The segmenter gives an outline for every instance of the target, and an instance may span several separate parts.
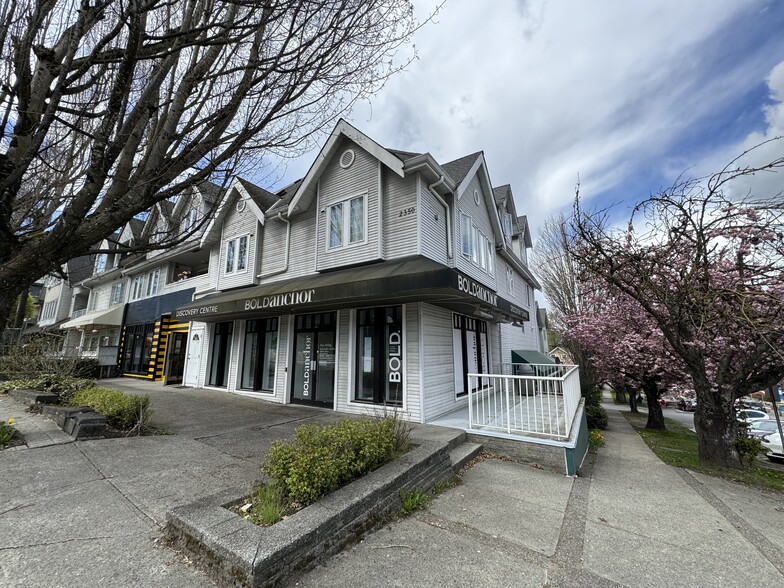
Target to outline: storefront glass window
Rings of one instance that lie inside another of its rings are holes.
[[[458,397],[468,394],[468,373],[489,373],[489,355],[487,337],[487,322],[463,315],[453,314],[453,338],[454,360],[455,390]]]
[[[272,391],[274,386],[276,356],[277,352],[277,340],[278,318],[246,321],[246,325],[241,378],[241,388],[249,390],[259,390]]]
[[[381,403],[393,405],[402,405],[403,397],[403,348],[402,325],[402,306],[358,310],[357,315],[355,380],[356,384],[354,399],[358,401]]]

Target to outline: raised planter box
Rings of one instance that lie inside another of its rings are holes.
[[[104,436],[106,429],[106,417],[88,406],[45,405],[42,409],[42,414],[49,417],[66,433],[76,439],[84,439]]]
[[[59,397],[54,394],[45,393],[40,391],[24,388],[15,388],[9,392],[10,396],[18,401],[28,405],[41,404],[55,404],[59,402]]]
[[[236,489],[203,499],[192,504],[172,509],[167,513],[167,531],[174,547],[189,552],[192,559],[223,586],[262,587],[278,585],[291,576],[304,572],[359,538],[365,533],[382,525],[400,512],[400,488],[430,490],[437,482],[450,479],[453,475],[447,444],[424,442],[401,458],[334,492],[275,525],[268,527],[257,526],[226,509],[241,502],[248,492]]]

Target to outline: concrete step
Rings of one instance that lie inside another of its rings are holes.
[[[482,444],[466,442],[450,450],[450,457],[452,465],[454,471],[457,472],[465,465],[480,453],[483,448]]]
[[[58,403],[60,399],[57,395],[46,393],[40,391],[23,388],[17,388],[10,391],[10,396],[16,400],[27,405],[42,404],[51,404]]]

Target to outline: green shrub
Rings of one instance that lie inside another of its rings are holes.
[[[0,448],[4,448],[5,446],[9,444],[13,441],[22,437],[16,428],[12,426],[11,422],[7,423],[4,421],[0,421]]]
[[[751,438],[743,434],[739,434],[735,440],[734,445],[738,453],[741,463],[747,466],[753,464],[756,459],[757,455],[763,451],[763,447],[759,439],[755,437]]]
[[[592,451],[596,451],[600,447],[605,446],[605,440],[603,435],[600,430],[596,429],[590,429],[588,439],[589,447]]]
[[[598,387],[593,387],[586,395],[586,406],[601,407],[603,397],[602,390]]]
[[[417,510],[425,509],[433,497],[431,495],[415,488],[410,491],[406,491],[404,487],[399,490],[399,495],[401,502],[401,514],[406,516]]]
[[[279,485],[288,499],[303,505],[310,504],[322,496],[392,460],[407,449],[407,427],[394,416],[377,419],[364,418],[357,420],[346,419],[326,426],[314,425],[304,425],[297,428],[290,442],[279,441],[273,444],[262,466],[262,471]]]
[[[35,378],[20,380],[14,380],[3,384],[14,384],[10,387],[22,387],[57,395],[62,403],[67,403],[70,397],[79,390],[95,386],[95,381],[91,379],[81,378],[65,375],[47,374]]]
[[[585,409],[586,411],[587,424],[589,429],[598,429],[605,430],[608,426],[608,419],[607,414],[604,408],[600,406],[586,405]]]
[[[89,406],[106,417],[108,425],[120,429],[129,429],[142,426],[147,422],[149,415],[149,396],[131,396],[115,390],[97,387],[90,387],[79,390],[69,398],[67,404],[74,406]]]

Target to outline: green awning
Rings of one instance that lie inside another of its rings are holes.
[[[550,357],[535,350],[512,350],[511,353],[512,363],[543,364],[553,364],[557,363]]]

